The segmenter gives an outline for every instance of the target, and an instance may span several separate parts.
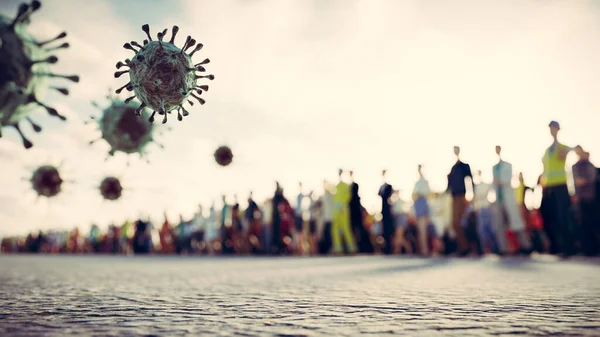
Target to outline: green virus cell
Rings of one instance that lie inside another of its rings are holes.
[[[119,179],[115,177],[111,176],[106,176],[101,182],[99,188],[101,194],[105,200],[114,201],[118,200],[122,196],[123,188]]]
[[[44,165],[39,167],[34,171],[30,180],[33,190],[37,193],[38,197],[41,196],[45,197],[50,198],[57,196],[61,191],[62,186],[64,181],[59,173],[58,168],[51,165]]]
[[[141,27],[149,39],[143,41],[143,46],[134,41],[125,44],[124,48],[132,50],[135,54],[133,58],[117,63],[117,70],[126,66],[129,70],[115,72],[115,79],[128,72],[131,81],[115,91],[118,95],[124,89],[134,91],[135,95],[126,99],[126,103],[137,97],[142,102],[137,111],[138,115],[144,107],[154,110],[148,120],[153,122],[156,112],[163,116],[163,123],[167,123],[167,115],[176,109],[178,113],[177,117],[179,121],[190,114],[183,106],[186,100],[191,105],[195,104],[187,98],[192,95],[202,106],[206,101],[199,96],[208,89],[208,85],[198,85],[197,80],[205,78],[213,81],[215,75],[200,75],[206,71],[203,66],[211,62],[208,58],[197,64],[193,64],[192,56],[204,46],[188,35],[182,48],[177,47],[174,43],[179,27],[173,26],[171,39],[167,42],[162,40],[167,33],[167,29],[157,34],[158,40],[152,40],[149,25],[145,24]],[[197,45],[189,54],[185,52],[195,45]]]
[[[117,152],[122,152],[128,154],[138,153],[142,158],[146,153],[146,149],[149,144],[153,142],[163,148],[161,144],[156,143],[154,139],[155,127],[147,118],[138,118],[138,114],[149,118],[150,115],[147,109],[138,109],[137,105],[131,102],[124,102],[109,95],[110,105],[102,109],[97,103],[93,102],[94,106],[102,111],[102,115],[98,118],[91,116],[92,120],[97,122],[98,129],[101,131],[101,138],[91,141],[90,144],[102,139],[106,141],[110,147],[108,155],[112,156]]]
[[[41,98],[48,88],[55,90],[67,96],[69,92],[66,88],[58,87],[49,87],[47,78],[63,78],[75,82],[79,82],[79,76],[64,76],[51,73],[48,65],[56,63],[59,59],[50,53],[55,50],[70,47],[66,42],[53,47],[48,45],[58,40],[65,38],[67,34],[63,32],[53,39],[46,41],[36,41],[26,30],[30,22],[30,15],[41,7],[40,1],[33,1],[29,4],[20,4],[17,15],[13,20],[0,15],[0,138],[2,134],[2,127],[9,126],[14,127],[21,137],[25,148],[31,148],[33,144],[24,135],[20,128],[19,123],[24,119],[30,123],[35,132],[41,132],[41,127],[32,121],[28,114],[40,106],[46,109],[49,114],[62,120],[67,120],[64,116],[60,115],[57,110],[40,102]]]

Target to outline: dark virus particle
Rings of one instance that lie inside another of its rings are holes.
[[[194,65],[191,57],[204,46],[200,43],[196,44],[195,39],[188,36],[182,48],[175,46],[174,41],[179,28],[173,25],[171,39],[167,43],[163,39],[167,33],[167,28],[157,34],[157,40],[152,40],[149,25],[145,24],[141,27],[149,39],[143,41],[143,46],[134,41],[125,44],[124,48],[131,50],[135,53],[133,58],[117,63],[117,70],[126,66],[129,70],[115,72],[115,79],[128,72],[131,81],[115,91],[118,95],[124,88],[136,94],[126,99],[126,103],[137,97],[142,102],[137,111],[138,117],[142,108],[147,107],[153,111],[149,119],[152,123],[156,112],[163,116],[163,123],[167,123],[167,114],[177,109],[179,122],[190,113],[182,106],[186,101],[191,105],[195,104],[187,98],[194,97],[202,106],[206,101],[199,96],[208,89],[208,85],[198,85],[197,80],[204,78],[213,80],[215,75],[201,75],[207,70],[202,66],[211,62],[208,58]],[[185,52],[195,45],[197,45],[189,54]]]
[[[215,160],[219,165],[223,166],[227,166],[231,163],[233,159],[233,155],[231,149],[227,146],[220,146],[215,152],[214,154]]]
[[[138,109],[134,103],[128,102],[127,103],[114,98],[109,95],[110,105],[103,109],[99,107],[97,103],[91,103],[103,112],[100,118],[91,117],[96,120],[101,133],[101,138],[90,142],[92,144],[98,140],[103,139],[110,145],[109,155],[113,155],[118,151],[128,154],[137,153],[143,156],[147,145],[154,141],[154,125],[145,118],[138,118],[136,114],[143,115],[147,117],[151,114],[145,109]],[[157,144],[161,147],[163,145]]]
[[[60,193],[62,187],[63,181],[57,168],[53,166],[49,165],[41,166],[34,171],[32,176],[30,180],[33,188],[38,196],[43,196],[49,198],[54,197]]]
[[[41,132],[41,127],[32,121],[28,116],[34,109],[41,106],[46,109],[49,114],[62,120],[67,120],[64,116],[60,115],[57,110],[44,104],[39,100],[48,88],[55,90],[67,96],[69,92],[66,88],[58,87],[48,87],[47,80],[51,77],[59,77],[75,82],[79,82],[79,76],[71,76],[57,75],[50,72],[48,65],[56,63],[59,58],[48,54],[56,49],[69,48],[69,43],[64,43],[52,47],[48,45],[67,36],[64,31],[53,39],[46,41],[36,41],[26,30],[29,23],[31,14],[39,9],[41,5],[39,1],[33,1],[29,4],[21,4],[15,19],[9,19],[0,15],[0,138],[2,134],[2,127],[9,126],[14,127],[21,137],[25,148],[32,148],[32,143],[23,134],[18,123],[25,118],[31,125],[35,132]]]
[[[112,201],[117,200],[121,197],[123,189],[119,179],[115,177],[109,176],[110,177],[105,177],[102,181],[100,185],[100,190],[101,194],[105,200],[109,200]]]

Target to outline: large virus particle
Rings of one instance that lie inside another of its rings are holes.
[[[231,149],[227,146],[220,146],[215,152],[214,154],[215,160],[219,165],[223,166],[227,166],[231,163],[233,159],[233,155]]]
[[[176,109],[178,113],[178,120],[180,121],[190,113],[182,106],[187,101],[191,105],[195,104],[187,98],[194,97],[202,106],[206,101],[199,96],[208,89],[208,85],[198,85],[197,80],[204,78],[213,80],[215,75],[204,75],[198,74],[206,71],[203,65],[210,63],[208,58],[197,64],[193,64],[192,56],[204,46],[188,36],[182,48],[175,46],[174,41],[179,28],[173,25],[171,39],[167,42],[162,41],[167,33],[167,29],[157,34],[157,41],[151,38],[149,25],[145,24],[142,28],[149,39],[143,41],[143,46],[134,41],[125,44],[124,48],[132,50],[135,54],[133,58],[117,63],[117,70],[126,66],[129,70],[115,72],[115,79],[128,72],[131,81],[115,91],[118,95],[123,89],[134,91],[134,95],[125,101],[129,101],[136,97],[142,102],[137,111],[138,117],[142,108],[147,107],[154,111],[149,119],[152,123],[156,112],[163,116],[163,123],[167,123],[167,115]],[[197,45],[189,54],[185,52],[195,45]]]
[[[112,201],[117,200],[121,197],[123,189],[119,179],[115,177],[109,176],[110,177],[105,177],[102,181],[100,185],[100,190],[101,194],[105,200],[109,200]]]
[[[41,166],[34,171],[30,181],[34,190],[39,196],[43,196],[49,198],[54,197],[60,193],[63,181],[57,168],[53,166],[49,165]]]
[[[25,148],[31,148],[33,144],[24,135],[19,126],[19,122],[25,119],[30,123],[35,132],[41,132],[41,127],[32,121],[28,116],[34,109],[40,106],[46,109],[49,114],[62,120],[67,120],[64,116],[60,115],[57,110],[44,104],[39,100],[48,88],[53,89],[65,95],[69,93],[67,88],[49,87],[46,80],[51,77],[58,77],[78,82],[79,76],[69,76],[57,75],[50,72],[48,65],[56,63],[59,58],[48,54],[57,49],[68,48],[70,44],[66,43],[52,47],[48,46],[52,42],[65,38],[67,34],[63,32],[53,39],[46,41],[36,41],[26,30],[29,23],[31,14],[39,9],[41,5],[39,1],[32,1],[31,4],[20,4],[17,15],[14,19],[9,19],[0,15],[0,138],[2,134],[2,127],[9,126],[14,127],[21,137]]]
[[[91,103],[102,111],[102,115],[98,118],[92,117],[96,121],[101,132],[101,138],[90,142],[91,145],[98,140],[103,139],[110,145],[109,155],[113,155],[118,151],[128,154],[137,153],[143,156],[147,145],[153,142],[154,126],[147,118],[137,118],[136,113],[147,117],[151,114],[145,109],[138,109],[134,103],[130,102],[124,102],[114,98],[109,95],[110,104],[107,108],[102,108],[96,103]]]

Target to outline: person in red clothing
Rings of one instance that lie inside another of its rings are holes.
[[[169,254],[173,253],[174,249],[174,242],[172,232],[167,216],[165,211],[164,215],[164,219],[165,219],[161,228],[159,231],[159,235],[161,248],[161,253],[165,254]]]
[[[544,228],[541,213],[539,209],[533,209],[528,212],[527,224],[529,229],[532,245],[532,250],[541,253],[547,251],[547,245],[544,239],[543,230]]]
[[[280,239],[283,244],[283,250],[288,253],[292,253],[294,251],[294,247],[292,245],[293,232],[295,229],[295,212],[287,199],[283,197],[278,206],[278,211],[280,218],[281,223],[280,232]]]

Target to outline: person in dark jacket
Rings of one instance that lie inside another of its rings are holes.
[[[387,170],[382,170],[382,175],[384,182],[380,188],[378,193],[381,198],[382,202],[382,207],[381,211],[382,215],[383,235],[385,242],[383,253],[387,255],[392,254],[393,250],[393,242],[395,230],[395,220],[392,213],[390,202],[390,198],[393,194],[393,190],[392,186],[386,182],[386,176]]]
[[[352,231],[353,231],[358,249],[359,253],[374,253],[374,248],[370,238],[370,236],[364,225],[361,199],[359,195],[359,185],[355,181],[353,175],[353,171],[349,172],[351,180],[350,188],[351,190],[351,199],[349,203],[350,215]]]
[[[262,252],[263,246],[260,241],[262,225],[261,223],[262,219],[262,215],[260,209],[254,200],[252,191],[248,198],[248,206],[244,213],[244,218],[248,225],[248,239],[250,243],[250,248],[252,253],[255,254]]]
[[[585,152],[581,146],[576,146],[575,151],[579,157],[579,161],[573,165],[572,169],[575,186],[575,199],[577,203],[580,217],[581,231],[580,231],[583,254],[590,255],[595,255],[599,253],[599,241],[597,228],[598,226],[598,209],[596,206],[596,193],[597,175],[598,171],[594,165],[589,161],[589,153]]]
[[[466,193],[465,179],[469,178],[474,191],[473,175],[472,175],[470,165],[465,163],[460,160],[460,148],[456,145],[453,150],[457,160],[448,176],[448,189],[451,193],[452,197],[452,226],[456,235],[459,255],[467,255],[470,251],[469,245],[461,224],[464,215],[467,207],[467,202],[465,197]]]
[[[280,204],[284,202],[283,190],[278,182],[276,182],[276,187],[274,195],[272,199],[272,243],[271,248],[273,253],[278,254],[283,253],[283,246],[281,228]]]
[[[141,219],[136,221],[135,226],[135,231],[132,244],[132,247],[134,254],[149,254],[151,249],[151,238],[149,232],[150,223],[142,221]]]

